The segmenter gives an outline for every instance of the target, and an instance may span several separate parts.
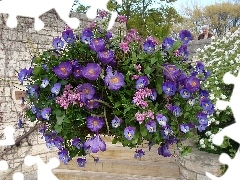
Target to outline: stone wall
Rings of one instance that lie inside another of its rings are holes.
[[[53,37],[61,35],[61,32],[65,29],[65,24],[54,11],[50,11],[39,17],[45,22],[45,27],[43,30],[36,32],[33,27],[34,19],[21,17],[18,17],[18,27],[14,29],[9,29],[6,25],[7,14],[0,14],[0,139],[4,139],[3,131],[6,126],[11,125],[16,128],[15,137],[16,139],[30,129],[34,125],[33,123],[27,123],[24,129],[17,129],[17,125],[18,119],[23,118],[21,100],[16,100],[15,93],[19,89],[24,89],[24,87],[19,85],[16,72],[23,68],[29,68],[32,56],[36,50],[41,51],[51,48]],[[0,159],[3,159],[7,161],[9,165],[9,170],[4,173],[0,171],[1,180],[8,179],[12,179],[11,177],[13,170],[26,173],[24,178],[33,180],[36,179],[36,175],[35,171],[37,167],[36,166],[30,167],[26,167],[23,163],[24,158],[27,154],[36,155],[40,155],[47,163],[50,157],[56,156],[55,150],[50,151],[46,148],[45,144],[37,130],[29,136],[29,138],[18,147],[8,148],[10,147],[0,147]],[[209,42],[202,40],[204,41],[191,41],[189,49],[191,56],[196,55],[196,49],[203,46]],[[80,29],[90,24],[89,20],[83,15],[74,13],[70,16],[77,17],[80,21]],[[116,28],[113,28],[113,34]],[[31,175],[27,173],[31,171]]]

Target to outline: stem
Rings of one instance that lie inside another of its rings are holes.
[[[112,108],[109,104],[104,101],[96,99],[92,100],[100,103],[110,108],[111,110]]]
[[[173,77],[170,73],[166,68],[162,66],[157,66],[159,67],[166,71],[170,76],[172,81],[174,81]]]
[[[108,133],[109,135],[109,130],[110,132],[109,127],[106,115],[106,108],[104,106],[104,115],[105,119],[104,117],[106,125],[107,127]]]

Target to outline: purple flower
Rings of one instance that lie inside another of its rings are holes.
[[[53,140],[55,147],[57,147],[59,150],[63,148],[63,142],[64,142],[62,137],[58,136],[53,139]]]
[[[95,80],[93,81],[97,80],[101,72],[101,68],[99,64],[97,63],[88,63],[87,66],[82,68],[82,75],[86,78],[90,80]]]
[[[62,39],[58,37],[54,39],[53,42],[53,47],[57,50],[59,50],[63,48],[64,44],[65,43],[61,40]]]
[[[191,106],[193,106],[195,103],[195,99],[191,98],[188,100],[188,104]]]
[[[145,154],[145,152],[141,149],[135,151],[136,155],[135,153],[134,157],[136,159],[139,157],[140,158],[144,156]]]
[[[45,64],[43,64],[42,67],[42,69],[48,72],[49,70],[48,66]]]
[[[188,50],[188,48],[187,44],[182,44],[182,45],[178,50],[179,55],[185,58],[188,58],[187,57],[189,53]],[[185,59],[185,60],[186,60],[187,59]]]
[[[31,108],[31,112],[34,114],[37,114],[35,113],[39,112],[39,110],[34,104]]]
[[[203,98],[208,98],[209,94],[209,92],[205,90],[200,90],[199,95],[201,100]]]
[[[57,96],[60,92],[61,86],[61,84],[59,83],[58,83],[54,84],[55,85],[51,88],[51,92]]]
[[[17,125],[19,130],[20,129],[23,127],[23,123],[21,119],[19,119]]]
[[[91,37],[83,36],[80,37],[82,43],[83,42],[85,44],[90,44],[90,43],[92,39]]]
[[[175,117],[176,117],[180,116],[181,110],[179,106],[176,105],[171,107],[171,111]]]
[[[88,116],[87,119],[87,127],[93,132],[97,132],[103,127],[104,123],[104,122],[103,118],[100,118],[96,116]]]
[[[85,167],[86,163],[86,158],[78,158],[77,161],[79,167]]]
[[[86,104],[86,108],[90,110],[96,108],[100,107],[99,106],[99,102],[95,101],[100,98],[94,95],[92,99],[90,99],[85,102]]]
[[[121,125],[122,121],[122,119],[121,119],[116,116],[115,116],[113,120],[112,121],[112,126],[113,128],[117,128]]]
[[[163,139],[168,139],[169,137],[172,133],[172,131],[169,126],[165,126],[165,128],[164,126],[162,131],[161,129],[161,134],[163,137]]]
[[[90,28],[85,28],[82,30],[82,34],[80,35],[87,37],[93,37],[93,33],[92,30],[88,29]]]
[[[178,76],[182,75],[181,74],[181,70],[175,67],[177,66],[174,65],[167,65],[163,66],[166,68],[163,70],[163,73],[167,80],[176,81]]]
[[[147,77],[145,76],[140,76],[136,82],[136,88],[137,90],[142,89],[148,85],[149,83],[149,81]]]
[[[176,83],[169,81],[167,81],[163,83],[162,88],[165,93],[170,96],[173,96],[175,94],[176,90]]]
[[[148,97],[153,101],[155,101],[157,97],[157,93],[155,89],[152,89],[152,92],[150,96]]]
[[[204,111],[207,111],[212,109],[213,107],[213,105],[210,100],[206,98],[202,98],[200,101],[200,104]]]
[[[205,130],[207,126],[206,124],[200,124],[196,127],[199,129],[197,130],[201,132]]]
[[[204,64],[201,62],[197,62],[196,65],[196,71],[199,73],[203,73],[205,68]]]
[[[69,61],[65,62],[62,62],[57,66],[54,67],[53,70],[56,75],[61,79],[66,79],[71,75],[73,67],[72,68],[72,63]]]
[[[106,85],[107,85],[110,90],[118,90],[125,85],[124,79],[124,75],[123,74],[116,71],[113,74],[112,69],[112,67],[110,66],[108,66],[106,70],[107,73],[104,80],[105,84]]]
[[[158,154],[163,156],[166,157],[170,157],[171,155],[171,153],[168,146],[166,145],[161,145],[158,149]]]
[[[39,86],[42,88],[44,88],[49,84],[49,80],[47,79],[43,79],[42,82],[43,83]]]
[[[189,126],[185,124],[181,124],[180,126],[180,130],[184,133],[186,133],[190,130]]]
[[[179,36],[181,40],[184,44],[186,44],[190,41],[192,40],[192,35],[190,31],[186,30],[182,30],[179,34]]]
[[[96,52],[103,51],[105,48],[106,44],[104,40],[105,39],[99,38],[95,38],[97,39],[94,39],[91,41],[89,46],[91,50],[95,51]]]
[[[172,47],[175,41],[171,38],[166,38],[163,40],[162,47],[164,50],[170,50]]]
[[[61,149],[58,153],[59,159],[66,165],[70,160],[70,156],[69,158],[68,151],[64,149],[62,151]]]
[[[190,94],[188,90],[184,88],[180,90],[180,95],[184,98],[188,99],[190,96]]]
[[[188,89],[190,93],[198,91],[200,87],[200,81],[197,77],[193,76],[191,76],[186,80],[185,85],[186,89]]]
[[[43,110],[42,108],[41,114],[42,118],[48,120],[49,120],[49,119],[51,112],[51,108],[44,108]]]
[[[24,80],[25,79],[26,79],[31,76],[31,72],[25,68],[24,69],[20,69],[22,70],[18,73],[18,79],[21,83],[22,84]]]
[[[65,41],[70,44],[72,44],[73,43],[75,38],[72,30],[66,30],[62,32],[62,36]]]
[[[81,149],[83,146],[83,144],[80,138],[74,138],[72,141],[72,145],[76,147],[77,149]]]
[[[114,59],[114,51],[112,50],[106,50],[98,52],[98,57],[100,61],[104,64],[108,64],[110,62]]]
[[[129,139],[127,140],[132,140],[134,136],[135,132],[135,127],[129,126],[124,129],[124,134],[125,138]]]
[[[152,40],[149,40],[149,39],[145,41],[143,45],[143,51],[144,51],[148,53],[152,53],[155,49],[155,45]]]
[[[112,38],[112,33],[109,31],[107,31],[105,37],[108,41],[110,38]]]
[[[117,22],[122,23],[126,23],[127,21],[127,17],[122,15],[119,15],[117,18]]]
[[[197,114],[197,117],[199,124],[205,124],[203,125],[208,124],[208,121],[207,114],[201,112]]]
[[[151,132],[156,132],[156,121],[150,121],[145,124],[145,125],[148,131]]]
[[[84,144],[84,148],[85,150],[89,150],[92,153],[96,153],[100,150],[102,151],[106,151],[106,143],[101,139],[99,135],[97,135],[87,140]]]
[[[156,118],[160,126],[161,125],[162,127],[166,126],[167,118],[168,117],[161,115],[163,114],[158,114],[157,113]]]
[[[80,86],[78,86],[77,90],[82,93],[81,96],[81,100],[83,101],[92,99],[95,94],[96,90],[95,89],[92,85],[93,84],[88,83],[86,83]]]
[[[52,139],[47,141],[46,140],[46,145],[49,150],[52,150],[53,147],[55,147],[53,140]]]
[[[73,74],[75,79],[80,79],[82,76],[83,78],[82,73],[82,67],[80,66],[75,66],[73,70]]]

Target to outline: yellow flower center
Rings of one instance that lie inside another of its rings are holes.
[[[172,67],[168,69],[171,71],[173,71],[175,69]]]
[[[191,83],[193,87],[194,87],[198,84],[195,82],[193,82]]]
[[[94,75],[94,71],[91,69],[87,72],[89,72],[89,74]]]
[[[111,81],[111,83],[118,83],[119,81],[119,79],[115,77],[116,78],[112,78]]]
[[[59,69],[61,70],[63,74],[67,74],[66,68],[63,67]]]
[[[88,94],[89,92],[89,90],[88,89],[84,89],[85,94]]]
[[[96,126],[98,125],[98,123],[95,119],[95,121],[93,121],[93,125]]]
[[[131,133],[128,132],[128,137],[132,137]]]
[[[97,44],[98,44],[98,40],[93,41]]]

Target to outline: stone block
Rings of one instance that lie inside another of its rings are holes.
[[[185,179],[190,180],[197,180],[197,174],[196,173],[185,168],[181,166],[180,167],[180,173]]]

